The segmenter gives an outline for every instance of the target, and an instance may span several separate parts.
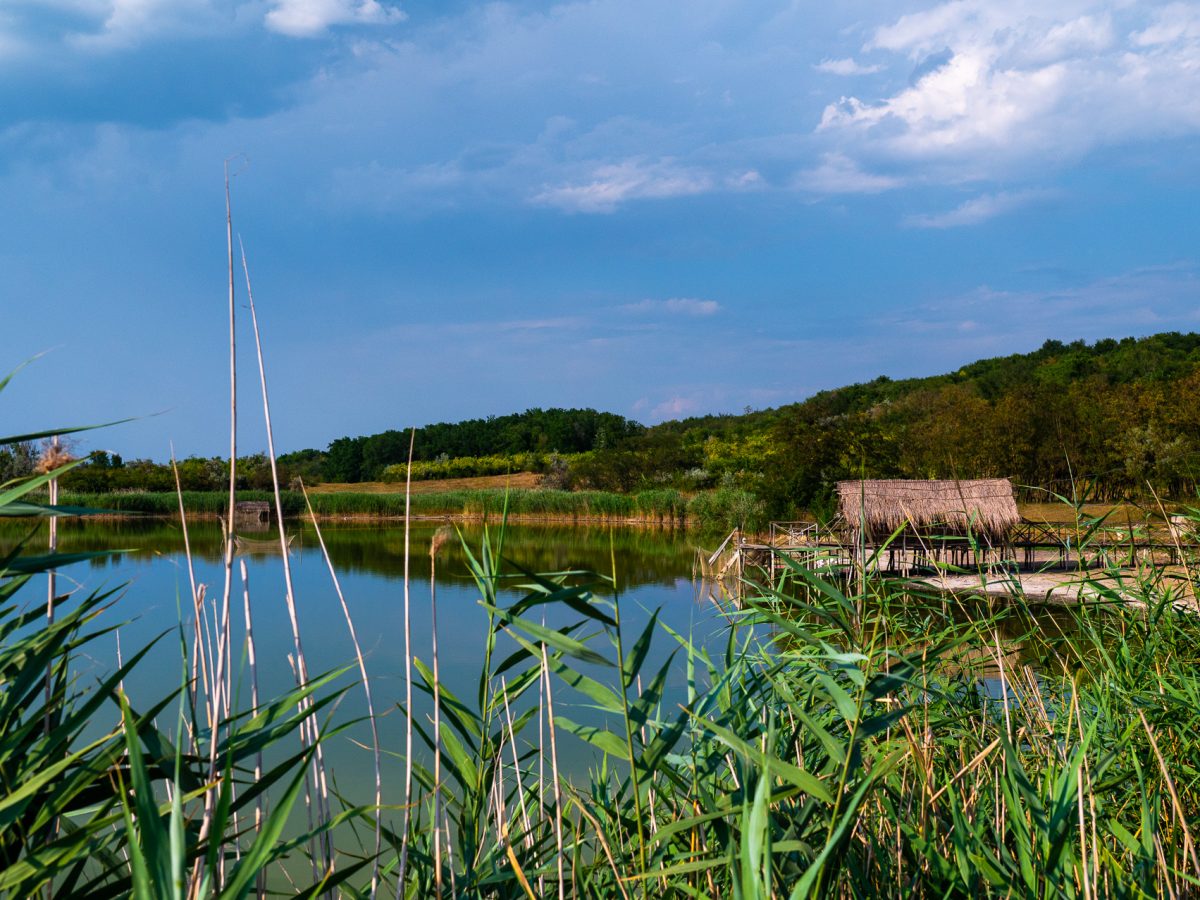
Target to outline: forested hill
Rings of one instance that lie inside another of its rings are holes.
[[[415,478],[455,477],[529,470],[546,473],[549,486],[629,491],[668,486],[687,491],[718,487],[748,490],[776,517],[827,502],[834,482],[846,477],[1009,477],[1031,497],[1046,489],[1066,494],[1074,487],[1100,499],[1148,495],[1151,490],[1175,499],[1195,499],[1200,468],[1200,334],[1167,333],[1146,338],[1065,343],[1050,340],[1035,352],[978,361],[948,374],[905,380],[878,379],[817,394],[801,402],[769,410],[689,418],[647,427],[618,415],[587,409],[533,409],[520,413],[417,428],[414,442]],[[404,480],[410,432],[394,430],[368,436],[336,438],[326,450],[305,450],[280,457],[285,479],[300,475],[308,481]],[[65,478],[83,490],[174,489],[174,477],[166,466],[102,455]],[[188,459],[179,466],[185,490],[221,489],[224,468],[220,460]],[[266,461],[252,457],[238,468],[248,487],[270,482]]]
[[[1200,463],[1200,334],[1167,333],[1145,338],[1065,343],[1051,339],[1035,352],[976,361],[948,374],[894,381],[888,377],[819,393],[801,402],[773,409],[671,421],[647,428],[619,416],[587,410],[533,410],[513,415],[427,426],[417,430],[414,457],[418,460],[556,452],[570,459],[567,479],[579,486],[626,490],[652,485],[695,487],[724,483],[754,489],[780,513],[790,503],[811,503],[840,477],[1012,477],[1018,484],[1064,490],[1075,477],[1106,497],[1145,492],[1147,483],[1176,496],[1193,492]],[[329,480],[348,481],[386,477],[387,468],[407,460],[408,433],[393,431],[371,436],[337,439],[326,452],[304,451],[283,460]]]
[[[885,378],[821,393],[801,403],[770,412],[771,461],[761,466],[761,490],[777,511],[789,502],[810,503],[826,495],[831,483],[841,477],[1009,477],[1032,498],[1042,489],[1068,494],[1074,489],[1100,499],[1148,495],[1152,491],[1180,499],[1195,498],[1200,458],[1200,334],[1167,333],[1145,338],[1064,343],[1052,340],[1033,353],[982,360],[945,375],[896,381]]]

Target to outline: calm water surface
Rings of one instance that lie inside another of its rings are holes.
[[[190,642],[192,619],[188,573],[180,525],[164,521],[63,521],[58,544],[62,552],[123,548],[129,552],[60,570],[60,590],[119,590],[120,598],[106,616],[120,625],[119,637],[124,657],[166,633],[125,684],[134,703],[148,704],[182,682],[179,625]],[[503,557],[535,573],[582,570],[610,573],[615,560],[623,621],[630,644],[657,608],[662,622],[703,642],[720,632],[722,618],[692,575],[696,538],[677,531],[510,526],[504,537]],[[395,524],[330,524],[321,527],[365,654],[385,749],[394,754],[385,764],[385,788],[402,784],[404,717],[396,705],[404,696],[404,530]],[[244,632],[239,561],[247,564],[261,697],[266,698],[294,686],[288,658],[293,646],[287,617],[281,557],[277,552],[252,552],[235,558],[234,629],[234,678],[248,707],[249,676],[242,649]],[[475,698],[483,661],[486,615],[467,570],[463,543],[456,534],[439,553],[437,573],[441,682],[463,698]],[[303,644],[311,675],[354,664],[354,651],[337,597],[312,528],[300,525],[290,556]],[[429,546],[437,525],[414,522],[411,533],[410,586],[413,654],[429,662],[431,639]],[[369,730],[364,722],[334,740],[327,752],[340,787],[352,797],[367,800],[373,780],[370,752],[357,745],[369,741]],[[224,581],[220,532],[217,523],[193,523],[189,529],[196,578],[219,603]],[[118,640],[114,634],[90,645],[77,667],[84,679],[95,677],[115,664]],[[593,758],[588,748],[566,735],[559,746],[565,768],[581,773]],[[580,722],[596,720],[580,698],[555,695],[556,712]],[[336,715],[341,722],[366,714],[362,691],[356,685],[348,691]],[[676,644],[662,631],[644,670],[649,678]],[[683,700],[683,666],[676,666],[666,702]],[[478,555],[484,530],[477,526],[461,529],[467,545]],[[579,618],[575,613],[549,608],[547,624],[558,627]],[[0,545],[10,546],[29,530],[7,526],[0,532]],[[501,605],[509,605],[524,594],[515,578],[502,593]],[[32,585],[23,592],[27,604],[44,603],[44,591]],[[426,719],[432,706],[414,689],[416,715]],[[517,646],[507,638],[497,652],[500,659]],[[346,685],[358,681],[357,668],[341,679]],[[595,649],[609,654],[608,642],[600,636]],[[271,532],[252,535],[259,541],[276,536]],[[44,547],[44,533],[38,533],[32,543]]]

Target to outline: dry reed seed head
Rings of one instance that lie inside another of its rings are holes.
[[[35,467],[35,473],[40,474],[46,474],[71,462],[75,459],[64,446],[51,443],[45,446]]]
[[[430,549],[430,554],[431,558],[436,558],[442,546],[451,539],[452,530],[446,526],[442,526],[437,529],[432,539]]]

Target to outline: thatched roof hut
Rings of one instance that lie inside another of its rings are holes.
[[[968,531],[993,543],[1003,542],[1010,529],[1020,521],[1011,483],[1006,479],[983,479],[979,480],[867,480],[838,482],[839,512],[846,524],[856,532],[862,528],[870,540],[883,540],[904,524],[921,533],[944,535],[966,535]]]

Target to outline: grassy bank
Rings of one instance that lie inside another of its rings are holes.
[[[658,490],[624,494],[597,491],[513,490],[490,489],[414,493],[411,498],[411,513],[417,516],[487,517],[499,518],[506,508],[514,518],[557,519],[585,521],[630,521],[711,528],[730,528],[743,522],[752,527],[761,524],[761,509],[752,496],[740,491],[713,491],[689,497],[675,490]],[[405,512],[404,493],[362,493],[339,491],[310,493],[313,509],[318,517],[401,517]],[[178,515],[179,499],[174,493],[145,493],[63,494],[61,503],[121,513],[160,515]],[[227,494],[216,492],[182,492],[183,505],[188,514],[214,516],[226,513]],[[304,497],[298,492],[282,492],[284,515],[294,517],[305,513]],[[241,491],[238,495],[240,500],[274,500],[269,492]]]

